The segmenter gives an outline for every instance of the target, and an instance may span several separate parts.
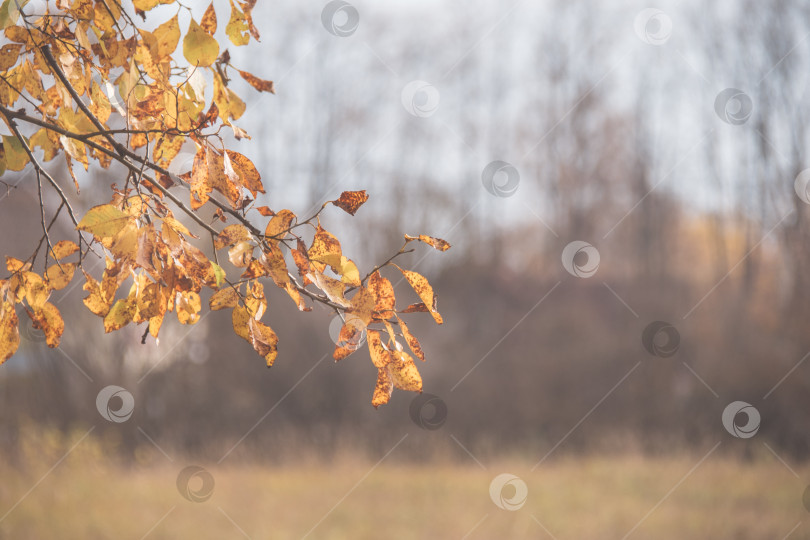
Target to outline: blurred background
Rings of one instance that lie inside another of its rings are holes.
[[[232,330],[228,312],[213,312],[192,328],[167,322],[159,342],[140,345],[141,327],[104,335],[102,322],[82,306],[81,278],[52,297],[67,321],[62,345],[52,351],[29,322],[20,351],[0,368],[0,535],[8,538],[87,537],[416,538],[808,538],[810,426],[810,249],[810,109],[810,5],[799,0],[714,2],[514,2],[259,2],[253,15],[263,40],[243,50],[231,46],[232,64],[275,82],[277,95],[256,94],[240,81],[232,82],[249,107],[239,125],[253,137],[231,145],[255,161],[269,193],[258,202],[306,216],[344,190],[366,189],[371,197],[354,218],[334,209],[322,218],[363,272],[397,251],[404,233],[444,237],[454,248],[443,254],[422,246],[400,263],[430,278],[445,324],[439,327],[424,313],[408,320],[428,356],[421,370],[429,400],[396,390],[390,404],[375,410],[370,404],[376,373],[364,348],[335,366],[328,310],[299,313],[281,291],[271,297],[267,321],[280,336],[279,357],[271,371]],[[0,253],[27,256],[38,237],[38,227],[23,227],[38,210],[34,176],[27,170],[2,179],[17,186],[0,199]],[[121,386],[135,398],[132,416],[123,422],[106,421],[96,408],[96,395],[107,385]],[[108,200],[116,170],[87,176],[75,205],[82,210]],[[216,484],[193,472],[194,492],[211,496],[200,504],[179,496],[179,470],[200,465]],[[398,282],[399,302],[418,301],[405,282]],[[500,473],[514,474],[520,481],[493,482]],[[154,10],[155,25],[171,16]]]

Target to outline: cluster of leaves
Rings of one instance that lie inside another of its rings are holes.
[[[275,93],[274,84],[232,66],[229,52],[215,38],[219,19],[212,2],[198,23],[188,7],[175,0],[135,0],[126,7],[117,0],[59,0],[47,13],[26,13],[24,0],[6,0],[0,4],[0,25],[8,42],[0,48],[0,114],[10,132],[1,139],[0,174],[33,167],[38,188],[42,237],[29,259],[5,258],[9,277],[0,280],[0,363],[15,354],[20,342],[17,304],[21,304],[34,327],[42,330],[50,347],[58,346],[65,326],[59,310],[49,300],[52,291],[66,287],[79,268],[84,277],[85,307],[103,319],[105,331],[112,332],[132,323],[146,325],[142,342],[150,335],[157,339],[166,314],[174,311],[180,324],[196,324],[201,318],[203,288],[211,288],[210,310],[230,309],[234,332],[248,342],[270,367],[277,357],[278,336],[263,320],[268,304],[264,285],[272,283],[284,291],[301,311],[311,311],[307,300],[336,311],[344,321],[333,357],[339,361],[357,349],[363,335],[367,335],[371,359],[379,374],[372,400],[374,407],[387,402],[394,387],[421,392],[422,382],[413,359],[397,338],[403,339],[415,357],[425,360],[421,347],[399,315],[427,311],[440,324],[434,292],[423,275],[398,267],[393,260],[417,240],[443,251],[451,247],[443,240],[423,235],[407,236],[399,252],[361,278],[357,265],[343,254],[339,240],[321,226],[320,214],[330,203],[353,215],[368,198],[364,191],[347,191],[304,220],[289,210],[276,211],[254,202],[265,191],[258,170],[246,156],[225,147],[225,135],[237,140],[250,136],[234,123],[244,114],[247,105],[229,86],[233,71],[258,91]],[[123,185],[112,184],[112,198],[77,217],[61,184],[41,165],[61,155],[78,191],[74,163],[120,171]],[[224,33],[238,47],[260,37],[251,17],[256,0],[230,0],[230,16]],[[393,285],[379,271],[389,266],[400,270],[422,301],[397,311]],[[77,240],[52,242],[50,231],[64,209],[76,230]],[[175,14],[151,30],[139,27],[135,21],[160,4]],[[194,158],[187,170],[170,171],[183,148],[193,148]],[[90,274],[85,263],[90,255],[103,259],[105,268],[99,280]],[[195,243],[199,238],[189,227],[211,236],[213,261]],[[221,251],[240,274],[230,278],[219,262]],[[178,18],[183,12],[191,18],[186,34],[181,34]],[[60,203],[54,212],[46,210],[49,191]],[[42,273],[34,271],[39,253],[45,253]],[[208,104],[204,91],[210,79],[214,87]],[[188,193],[186,203],[176,190]]]

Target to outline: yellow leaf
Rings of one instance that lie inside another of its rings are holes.
[[[16,24],[20,16],[20,11],[28,2],[28,0],[5,0],[0,7],[0,28],[5,29],[12,25]]]
[[[198,293],[191,291],[184,291],[177,294],[176,307],[178,320],[182,324],[196,324],[200,319],[199,313],[201,309],[201,300]]]
[[[18,320],[13,303],[4,300],[0,305],[0,364],[9,359],[16,351],[19,346],[20,341],[20,337],[18,325]]]
[[[183,54],[187,61],[193,66],[205,67],[212,65],[218,56],[219,52],[219,46],[218,42],[204,31],[196,21],[192,18],[187,32],[183,41]]]
[[[399,389],[409,391],[422,392],[422,380],[413,360],[407,353],[400,351],[392,351],[394,359],[386,366],[394,386]]]
[[[91,99],[88,106],[92,114],[103,124],[107,122],[111,113],[111,105],[107,96],[101,89],[97,83],[93,80],[91,88]]]
[[[6,255],[6,264],[8,271],[14,273],[19,271],[23,269],[28,270],[31,265],[20,260]]]
[[[89,166],[86,147],[84,143],[67,137],[62,134],[59,139],[62,146],[70,157],[80,162],[84,166],[85,170],[88,170]]]
[[[228,253],[230,262],[237,267],[247,267],[253,257],[254,246],[249,241],[241,241],[231,248]]]
[[[288,294],[295,303],[300,311],[310,311],[313,309],[307,307],[303,297],[291,282],[289,282],[285,285],[285,289]]]
[[[351,300],[351,307],[347,310],[361,320],[366,326],[371,322],[373,313],[376,303],[376,299],[372,290],[367,287],[361,287]]]
[[[267,306],[267,301],[265,295],[263,285],[258,280],[254,280],[245,297],[244,301],[248,314],[252,316],[253,319],[258,320],[261,318],[265,311]]]
[[[165,316],[165,313],[160,314],[150,318],[149,323],[149,330],[150,334],[155,338],[157,338]]]
[[[55,264],[49,267],[46,272],[46,282],[49,287],[54,290],[60,290],[69,284],[73,277],[77,264],[75,263],[61,263],[59,264]]]
[[[347,285],[354,287],[359,287],[361,283],[359,271],[355,263],[343,256],[341,258],[341,264],[337,272],[337,273],[341,275],[341,281]]]
[[[443,323],[441,316],[436,309],[436,299],[432,288],[426,278],[416,272],[404,270],[395,264],[393,265],[402,272],[408,282],[428,308],[435,321],[439,324]]]
[[[104,238],[112,238],[120,232],[134,219],[130,216],[111,204],[105,204],[91,208],[85,215],[76,227],[77,229],[89,232],[100,240]]]
[[[226,153],[231,161],[232,167],[238,176],[241,184],[252,193],[253,197],[258,193],[265,193],[261,178],[259,173],[252,161],[240,153],[226,149]]]
[[[64,322],[58,309],[52,303],[45,303],[42,307],[29,312],[35,328],[42,330],[45,336],[46,342],[49,347],[54,348],[59,345],[64,329]]]
[[[143,11],[147,11],[152,9],[158,4],[158,0],[133,0],[134,7],[139,10]],[[115,4],[115,2],[112,3]]]
[[[44,305],[50,295],[50,291],[42,278],[38,274],[31,272],[22,272],[20,275],[21,283],[24,293],[25,299],[32,308],[37,309]]]
[[[181,34],[178,22],[178,17],[176,15],[156,28],[153,34],[157,41],[158,55],[161,60],[171,55],[176,49]]]
[[[383,345],[381,341],[379,332],[374,330],[367,330],[367,339],[371,360],[375,367],[380,368],[385,368],[393,359],[391,354]]]
[[[290,282],[290,278],[288,273],[287,264],[284,258],[282,251],[277,247],[269,243],[270,250],[263,252],[261,262],[275,283],[279,287],[286,287]]]
[[[20,51],[23,45],[19,44],[5,44],[0,50],[0,71],[5,71],[12,67],[18,60]]]
[[[168,226],[172,230],[177,233],[183,234],[189,236],[194,236],[185,225],[184,225],[172,216],[168,215],[163,218],[164,225]]]
[[[2,136],[3,144],[3,149],[5,157],[5,165],[8,170],[15,171],[19,171],[23,169],[28,162],[29,158],[21,142],[14,136],[4,135]]]
[[[407,326],[404,321],[397,317],[400,329],[414,355],[422,361],[424,362],[425,358],[424,353],[419,342],[416,337],[412,334]]]
[[[451,247],[449,243],[443,239],[432,237],[425,235],[420,235],[417,237],[410,236],[406,234],[404,238],[408,241],[417,240],[426,243],[436,249],[440,251],[446,251]]]
[[[342,260],[342,256],[340,244],[336,238],[330,233],[325,230],[319,225],[311,246],[308,252],[309,260],[326,264],[331,266],[335,269],[340,268]]]
[[[71,255],[79,250],[79,246],[75,243],[67,240],[63,240],[58,242],[53,247],[53,253],[52,253],[55,258],[60,260],[67,257]]]
[[[342,282],[325,275],[318,271],[314,271],[307,275],[311,281],[320,289],[321,289],[332,302],[344,307],[348,307],[352,305],[344,296],[345,286]]]
[[[248,322],[250,333],[250,341],[255,351],[265,359],[267,367],[272,367],[278,354],[277,350],[278,338],[274,331],[268,326],[256,320],[251,318]]]
[[[387,319],[391,317],[395,308],[395,296],[393,287],[390,281],[384,277],[377,271],[370,276],[368,286],[371,290],[376,300],[374,310],[379,318]]]
[[[239,297],[237,290],[229,286],[218,291],[212,295],[209,301],[209,306],[211,310],[220,310],[226,308],[232,308],[237,306]]]
[[[161,288],[159,283],[149,283],[139,291],[136,298],[137,310],[135,321],[140,322],[151,319],[165,313],[165,303]]]
[[[56,132],[50,132],[44,128],[42,128],[32,135],[29,141],[32,149],[38,147],[42,149],[44,154],[43,160],[47,162],[51,160],[56,156],[60,149],[59,140],[59,136],[54,136]]]
[[[231,89],[227,89],[228,101],[228,115],[230,119],[237,120],[243,115],[246,109],[246,105],[242,99]]]
[[[103,317],[109,312],[111,303],[103,292],[99,283],[91,276],[85,272],[84,273],[86,280],[82,290],[88,291],[89,295],[83,299],[83,302],[90,311],[96,315]]]
[[[208,34],[212,37],[216,31],[217,27],[217,19],[215,11],[213,1],[206,10],[200,23],[200,27]]]
[[[226,28],[226,33],[233,44],[239,46],[245,45],[250,41],[249,25],[245,15],[237,7],[232,0],[231,1],[231,16]]]
[[[115,303],[104,318],[104,327],[106,333],[118,330],[131,322],[136,312],[137,305],[129,298],[119,300]]]
[[[234,224],[226,227],[221,231],[215,239],[214,244],[217,250],[232,246],[237,243],[248,241],[250,237],[249,231],[242,224]]]
[[[242,306],[237,306],[233,309],[232,316],[232,323],[234,331],[238,336],[251,343],[249,322],[252,318],[250,314],[246,308]]]
[[[281,235],[289,229],[292,222],[297,216],[290,210],[285,209],[282,210],[272,217],[265,230],[265,236],[269,238],[278,236],[278,240],[283,239],[285,235]]]

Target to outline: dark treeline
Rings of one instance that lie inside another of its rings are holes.
[[[519,452],[541,458],[549,452],[612,451],[661,452],[702,449],[724,440],[724,450],[752,456],[773,449],[796,460],[810,456],[810,363],[802,361],[810,351],[810,222],[803,170],[809,168],[807,75],[809,6],[787,0],[770,5],[747,1],[712,4],[690,2],[639,21],[640,7],[598,8],[558,1],[520,7],[498,28],[492,9],[432,8],[429,25],[417,11],[363,12],[358,33],[342,40],[323,31],[315,4],[265,13],[272,26],[263,42],[274,64],[252,71],[288,73],[245,127],[253,136],[244,153],[261,155],[272,208],[287,205],[301,213],[346,189],[368,188],[372,197],[354,219],[333,214],[325,218],[346,237],[360,227],[369,242],[348,242],[344,249],[367,268],[397,249],[401,232],[443,236],[455,246],[444,255],[421,248],[406,262],[431,278],[446,323],[438,328],[428,317],[412,319],[429,360],[421,368],[426,390],[445,401],[449,415],[440,430],[420,430],[409,417],[412,394],[396,391],[391,404],[375,411],[370,404],[375,375],[365,347],[336,366],[331,359],[328,311],[299,314],[281,291],[272,297],[267,320],[281,338],[277,365],[270,371],[232,331],[227,313],[210,313],[195,328],[168,325],[159,344],[140,345],[141,328],[105,337],[101,322],[82,307],[80,279],[56,296],[68,324],[60,351],[49,350],[30,328],[20,353],[0,369],[0,444],[13,456],[23,432],[33,424],[68,430],[90,425],[125,457],[156,444],[167,451],[219,459],[236,445],[233,455],[279,460],[305,451],[326,457],[343,448],[379,453],[408,432],[409,456],[449,453],[460,458]],[[24,179],[0,204],[0,227],[20,233],[0,237],[1,253],[20,256],[37,240],[16,224],[36,211],[36,187]],[[133,416],[121,424],[104,421],[96,409],[97,392],[111,383],[126,388],[136,398]],[[733,439],[720,420],[726,405],[744,400],[759,411],[762,425],[753,439]],[[511,164],[520,177],[512,196],[492,195],[481,172],[495,159]],[[431,86],[413,103],[430,105],[433,91],[442,96],[434,112],[412,115],[401,92],[411,80],[427,80]],[[116,171],[98,175],[82,192],[103,199]],[[586,241],[595,251],[566,258],[566,245]],[[675,328],[653,335],[643,344],[644,329],[657,320]],[[600,262],[592,276],[579,278],[596,259]]]

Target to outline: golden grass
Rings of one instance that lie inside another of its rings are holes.
[[[656,506],[702,457],[642,458],[638,456],[570,458],[547,462],[532,472],[532,462],[512,461],[486,464],[486,470],[474,464],[405,465],[386,461],[371,471],[374,463],[343,459],[331,464],[307,462],[279,467],[203,464],[216,480],[213,495],[207,502],[193,503],[181,498],[175,485],[177,474],[187,463],[178,461],[128,467],[114,466],[101,455],[75,452],[45,476],[59,456],[25,467],[25,472],[0,464],[0,530],[0,538],[29,539],[62,538],[146,538],[155,539],[198,538],[300,538],[311,531],[308,538],[365,539],[479,538],[534,538],[583,539],[622,538],[646,516],[630,537],[642,539],[748,539],[783,538],[800,522],[789,538],[810,538],[810,519],[801,502],[810,468],[794,467],[799,479],[775,459],[750,463],[711,456]],[[526,480],[529,495],[519,511],[500,510],[489,497],[489,484],[497,474],[508,471]]]

